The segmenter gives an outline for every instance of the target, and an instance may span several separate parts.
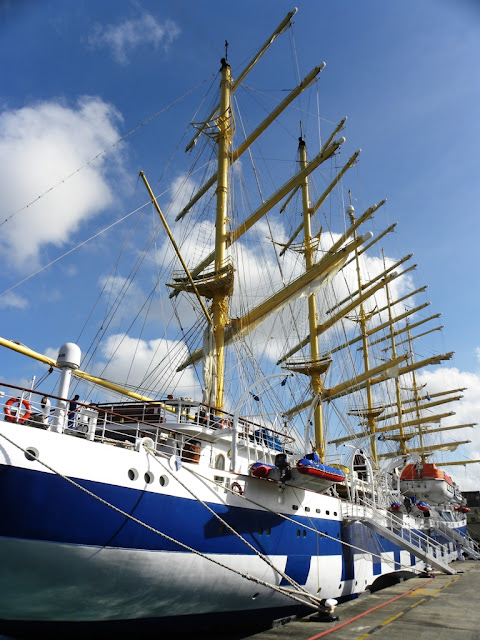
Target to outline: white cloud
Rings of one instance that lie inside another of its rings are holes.
[[[95,368],[98,375],[123,385],[136,386],[151,389],[160,394],[170,393],[174,388],[176,395],[194,397],[199,396],[199,386],[194,379],[193,371],[189,370],[176,374],[176,367],[188,354],[187,347],[181,342],[162,339],[146,340],[138,339],[121,334],[111,336],[102,343],[102,353],[103,363],[97,363]]]
[[[426,390],[430,394],[451,389],[466,388],[460,401],[445,406],[445,411],[454,411],[456,415],[442,419],[442,426],[478,423],[480,414],[480,375],[470,372],[463,372],[455,367],[442,367],[424,371],[418,376],[419,384],[426,384]],[[470,440],[471,444],[461,447],[454,453],[449,455],[445,460],[469,460],[480,459],[480,428],[478,425],[470,428],[439,432],[441,442],[447,443],[453,441]],[[462,490],[477,490],[480,483],[480,464],[468,464],[464,475],[457,472],[463,468],[458,466],[448,466],[443,468],[459,483]],[[444,410],[439,408],[439,414]]]
[[[3,210],[10,213],[19,211],[2,226],[0,247],[9,265],[17,269],[30,268],[37,262],[39,251],[46,245],[63,246],[82,223],[98,213],[113,201],[113,196],[107,181],[107,172],[118,159],[119,146],[110,154],[101,156],[93,163],[83,166],[101,151],[120,138],[116,125],[120,117],[112,106],[96,98],[83,96],[73,108],[57,101],[48,101],[0,114],[0,186]]]
[[[109,25],[103,26],[97,25],[88,40],[89,45],[95,48],[106,47],[110,48],[114,59],[121,64],[128,63],[128,53],[141,46],[152,46],[156,49],[161,48],[166,51],[181,32],[178,27],[172,20],[167,20],[161,25],[151,14],[145,13],[140,18],[123,21],[115,25]]]
[[[15,293],[10,292],[0,297],[0,308],[6,309],[7,308],[26,309],[28,306],[28,299]]]
[[[178,174],[172,181],[168,192],[170,199],[164,206],[164,216],[173,222],[180,211],[187,205],[198,189],[198,183],[190,176],[183,174]],[[212,189],[210,193],[214,193]],[[186,215],[192,215],[191,213]]]

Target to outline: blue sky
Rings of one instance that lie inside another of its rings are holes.
[[[226,39],[233,72],[240,69],[294,5],[283,0],[228,2],[89,0],[22,1],[0,2],[0,192],[2,196],[0,247],[0,333],[45,354],[67,340],[77,340],[102,278],[112,266],[107,257],[111,242],[121,243],[126,232],[120,223],[114,228],[114,241],[99,237],[48,268],[42,268],[148,200],[137,173],[142,168],[153,184],[161,184],[162,172],[208,86],[214,81]],[[417,265],[416,285],[427,284],[432,313],[441,312],[444,328],[439,350],[456,352],[444,373],[449,384],[471,388],[458,419],[469,423],[480,419],[480,341],[477,328],[480,309],[478,290],[480,222],[477,207],[480,200],[477,153],[480,146],[480,75],[477,68],[480,57],[480,5],[474,0],[405,0],[396,3],[373,0],[299,0],[293,28],[275,43],[250,79],[253,86],[273,90],[294,88],[299,68],[300,77],[324,60],[318,100],[325,131],[347,114],[347,149],[363,148],[355,173],[356,197],[363,208],[386,197],[387,220],[399,222],[394,239],[404,254],[413,251]],[[2,379],[26,382],[34,365],[22,356],[2,351]],[[475,466],[476,487],[467,479],[473,468],[457,472],[463,488],[479,488],[479,465]],[[480,438],[469,431],[466,435],[475,442],[467,457],[480,458]],[[180,154],[175,159],[178,176],[187,164]],[[171,109],[165,108],[197,86],[193,92]],[[136,128],[161,111],[148,125]],[[109,152],[91,160],[113,144]],[[21,282],[39,269],[38,275]]]

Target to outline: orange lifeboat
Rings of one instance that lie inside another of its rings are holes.
[[[452,500],[454,496],[454,486],[452,480],[448,474],[432,463],[417,463],[413,464],[408,464],[403,470],[400,477],[401,492],[408,496],[417,496],[417,498],[426,499],[431,503],[438,504],[448,502]]]

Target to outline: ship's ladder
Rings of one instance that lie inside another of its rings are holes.
[[[342,505],[342,517],[347,523],[360,522],[385,538],[404,549],[434,568],[448,574],[456,574],[455,570],[451,568],[444,559],[447,552],[447,548],[423,532],[414,530],[406,526],[402,519],[386,510],[372,506],[348,502]]]
[[[447,522],[436,521],[432,523],[432,527],[442,534],[450,540],[461,545],[464,552],[474,559],[479,560],[480,558],[480,546],[468,535],[463,535],[456,530],[448,526]]]

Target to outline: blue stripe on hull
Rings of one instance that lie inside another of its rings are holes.
[[[85,568],[84,582],[89,585],[98,575],[111,576],[102,563],[102,553],[142,553],[142,568],[151,566],[150,551],[183,551],[178,545],[163,538],[109,508],[56,475],[0,465],[0,541],[6,567],[9,560],[8,543],[17,545],[18,553],[10,562],[11,576],[24,575],[34,591],[38,572],[38,562],[25,560],[25,546],[37,544],[28,541],[59,543],[65,558],[70,551],[102,547],[107,548],[89,555]],[[270,512],[210,503],[211,507],[260,552],[271,557],[287,557],[285,573],[301,584],[306,584],[312,559],[319,556],[320,582],[328,576],[322,576],[322,558],[335,555],[338,559],[329,564],[328,584],[338,580],[345,585],[332,597],[351,597],[357,589],[354,562],[357,554],[371,554],[374,575],[381,567],[376,554],[393,552],[396,564],[401,560],[399,548],[361,523],[342,524],[338,521],[296,516],[294,523]],[[151,526],[203,553],[251,557],[255,553],[220,523],[205,507],[197,501],[100,483],[79,481],[85,488]],[[163,594],[166,603],[171,595],[173,577],[178,577],[179,596],[182,587],[188,593],[208,593],[208,571],[197,576],[196,570],[189,574],[190,583],[185,586],[183,577],[177,576],[177,569],[188,565],[188,558],[181,552],[183,560],[171,565],[167,571],[156,572],[151,596],[155,605],[145,610],[144,618],[163,605],[159,594]],[[124,595],[115,573],[112,614],[106,618],[118,619],[118,607]],[[62,594],[78,582],[78,576],[70,575],[71,561],[63,578]],[[18,607],[25,589],[25,580],[13,590],[11,607]],[[118,556],[112,559],[112,569],[130,584],[124,571],[124,563]],[[57,576],[62,570],[62,560],[53,559],[55,566],[51,574],[52,588],[57,588]],[[237,594],[233,605],[244,609],[253,600],[250,592],[243,595],[244,600],[240,604]],[[134,577],[140,570],[136,560],[126,566]],[[171,605],[165,605],[165,613],[172,615]],[[219,612],[238,616],[238,612],[224,610]],[[74,600],[72,617],[78,613]],[[361,591],[367,584],[367,574],[363,585],[357,588]],[[8,606],[4,605],[3,616],[7,617]],[[307,527],[316,527],[318,533],[310,531]],[[39,596],[46,591],[41,586]],[[387,564],[383,570],[392,571]]]
[[[81,545],[134,549],[182,551],[182,548],[109,508],[56,475],[4,466],[0,468],[0,537],[24,538]],[[143,522],[203,553],[236,554],[254,554],[248,547],[225,527],[203,506],[197,501],[82,480],[77,480],[83,487]],[[317,534],[302,528],[302,521],[311,525],[307,518],[296,517],[296,523],[290,522],[275,514],[252,509],[212,504],[208,505],[262,553],[277,555],[309,557],[318,553]],[[320,546],[320,555],[339,555],[343,552],[339,542],[323,537]],[[334,538],[339,539],[340,525],[339,521],[315,520],[316,526]]]
[[[309,574],[311,561],[311,556],[299,555],[295,556],[289,556],[286,563],[285,574],[301,585],[305,585]],[[280,586],[286,586],[291,584],[283,577]]]
[[[116,512],[56,475],[0,465],[0,536],[105,547],[174,551],[182,551],[182,548]],[[295,517],[295,523],[269,512],[210,503],[209,506],[262,553],[302,558],[295,561],[294,573],[304,575],[311,556],[343,555],[341,581],[353,580],[353,556],[358,552],[349,545],[373,554],[372,560],[376,565],[380,561],[374,556],[380,552],[397,552],[399,547],[359,523],[344,525],[337,521]],[[198,501],[78,479],[78,483],[103,499],[160,531],[204,553],[235,554],[254,554]],[[303,523],[327,535],[319,538],[317,534],[301,527]],[[439,542],[447,542],[439,536]]]

